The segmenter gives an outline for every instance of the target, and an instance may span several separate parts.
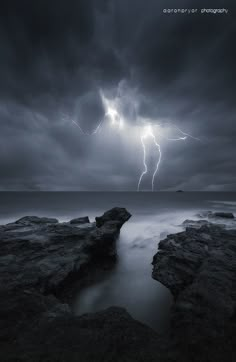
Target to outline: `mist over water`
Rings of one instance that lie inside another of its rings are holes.
[[[170,292],[160,283],[152,279],[152,259],[158,248],[158,242],[169,234],[183,230],[181,224],[186,219],[196,219],[199,212],[206,210],[236,212],[236,193],[203,193],[199,192],[183,193],[81,193],[50,192],[40,193],[35,192],[23,193],[0,193],[0,224],[11,222],[22,216],[29,215],[55,217],[62,221],[67,221],[75,217],[89,216],[91,221],[105,211],[115,206],[124,207],[132,214],[131,218],[123,227],[117,243],[118,259],[114,269],[108,271],[104,278],[85,287],[76,294],[71,306],[75,314],[79,315],[85,313],[97,311],[114,305],[124,307],[135,318],[149,325],[160,332],[164,330],[168,324],[172,298]]]
[[[133,317],[147,324],[156,329],[161,331],[168,325],[169,315],[172,299],[170,292],[160,283],[152,279],[152,259],[157,250],[159,240],[171,232],[179,232],[182,228],[178,225],[180,222],[180,218],[174,211],[173,213],[162,215],[133,215],[131,219],[125,224],[121,230],[120,238],[117,243],[118,261],[111,274],[109,271],[106,278],[99,282],[89,286],[80,291],[74,301],[72,306],[74,312],[78,315],[89,312],[94,312],[108,307],[113,305],[117,305],[126,308]]]

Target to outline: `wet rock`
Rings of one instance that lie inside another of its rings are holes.
[[[19,224],[25,225],[40,224],[45,224],[58,223],[58,220],[54,218],[41,217],[33,216],[26,216],[19,219],[14,223]]]
[[[208,220],[202,219],[204,220],[187,220],[189,219],[185,220],[182,224],[182,226],[186,227],[195,228],[199,228],[206,225],[211,226],[216,225],[216,224],[212,223]],[[221,227],[224,228],[225,226],[225,224],[218,224],[217,222],[217,226],[217,227]]]
[[[233,361],[236,357],[236,333],[236,320],[235,316],[236,296],[236,230],[228,230],[218,225],[209,224],[196,227],[187,227],[186,231],[172,235],[168,235],[166,239],[160,242],[158,253],[154,256],[152,276],[170,289],[175,299],[172,310],[171,323],[171,339],[174,353],[175,361]]]
[[[190,220],[189,219],[185,220],[182,224],[184,227],[188,227],[199,228],[204,225],[208,225],[210,224],[208,220]]]
[[[118,231],[124,223],[130,219],[131,215],[125,208],[118,208],[116,207],[104,213],[101,217],[97,217],[95,218],[96,222],[96,226],[99,228],[103,226],[105,223],[108,227],[110,225],[116,227]]]
[[[0,227],[0,273],[1,277],[0,292],[0,361],[7,361],[79,361],[111,361],[154,361],[159,354],[154,348],[157,336],[154,331],[131,318],[125,310],[117,308],[111,308],[103,312],[79,317],[72,315],[69,307],[58,300],[54,295],[59,287],[64,288],[71,276],[75,275],[77,279],[83,278],[83,268],[92,268],[94,264],[110,260],[116,253],[115,242],[122,224],[132,216],[124,209],[116,208],[104,214],[109,216],[104,218],[99,228],[95,224],[87,228],[80,228],[69,223],[59,223],[53,219],[30,217],[24,217],[16,222]]]
[[[87,215],[86,217],[82,217],[73,219],[70,221],[70,224],[85,224],[90,223],[90,221]]]
[[[116,246],[115,244],[119,229],[128,218],[125,219],[124,214],[130,215],[125,209],[121,209],[119,214],[119,208],[116,208],[116,212],[111,214],[115,218],[110,217],[109,221],[104,221],[103,226],[97,228],[95,224],[88,228],[78,228],[72,224],[58,223],[56,219],[41,218],[35,217],[26,217],[22,218],[16,222],[0,227],[0,238],[1,242],[0,257],[0,273],[2,277],[2,282],[11,289],[19,287],[24,288],[36,288],[44,292],[51,291],[58,288],[66,279],[74,274],[79,275],[86,266],[102,258],[102,260],[116,256]]]

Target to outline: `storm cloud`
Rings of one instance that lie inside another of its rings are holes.
[[[149,119],[155,123],[172,124],[201,140],[188,139],[183,142],[162,141],[162,160],[155,184],[155,190],[177,190],[230,191],[236,190],[235,146],[236,142],[235,109],[236,79],[235,75],[236,53],[235,45],[236,31],[235,15],[236,6],[234,1],[187,0],[183,1],[153,0],[64,0],[50,1],[10,0],[1,4],[0,27],[0,190],[115,190],[136,190],[139,176],[143,169],[143,156],[138,119]],[[106,119],[101,93],[110,99],[117,99],[126,127],[121,131],[110,126]],[[198,9],[194,14],[169,14],[162,11],[169,8]],[[200,8],[228,8],[228,14],[201,14]],[[150,168],[155,160],[155,150],[150,149]],[[87,133],[92,133],[101,122],[99,133],[88,136]],[[149,188],[148,174],[142,188]]]

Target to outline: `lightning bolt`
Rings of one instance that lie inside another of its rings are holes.
[[[172,125],[172,127],[179,131],[183,136],[184,137],[172,138],[167,138],[167,140],[174,141],[182,140],[186,140],[187,138],[191,138],[197,141],[201,141],[200,142],[202,141],[200,139],[193,136],[187,133],[182,131],[180,128],[175,125]]]
[[[84,131],[81,127],[76,121],[72,120],[70,121],[77,126],[82,134],[87,136],[91,136],[97,133],[98,133],[99,129],[100,131],[101,126],[104,121],[103,119],[98,125],[92,132],[88,132]]]
[[[137,191],[140,191],[140,188],[142,180],[145,174],[147,174],[148,170],[147,164],[146,161],[146,146],[144,140],[149,137],[151,137],[154,143],[158,150],[159,155],[156,166],[155,170],[152,177],[152,191],[154,191],[154,187],[155,179],[157,172],[158,172],[162,157],[161,147],[159,143],[157,142],[156,137],[153,132],[153,127],[155,128],[159,128],[160,132],[160,125],[157,125],[149,124],[145,126],[144,125],[144,130],[140,137],[141,142],[143,150],[143,162],[144,170],[140,176],[138,184]],[[164,138],[169,141],[178,141],[182,140],[183,141],[187,139],[187,138],[191,138],[198,141],[202,141],[198,138],[194,137],[188,133],[184,132],[178,127],[174,125],[171,125],[172,127],[180,132],[182,136],[174,138],[168,138],[163,135],[159,132],[159,136]]]
[[[116,98],[113,100],[107,99],[101,90],[100,89],[100,94],[105,111],[105,115],[104,118],[108,117],[111,121],[111,125],[116,126],[120,129],[122,129],[124,125],[124,121],[119,112],[118,109],[119,108],[118,101]]]
[[[73,124],[77,126],[81,133],[86,136],[91,136],[97,134],[100,130],[106,118],[110,120],[111,125],[116,126],[121,130],[122,129],[124,125],[124,121],[118,111],[118,103],[117,99],[113,100],[111,100],[105,97],[104,93],[100,90],[100,96],[103,104],[104,110],[104,116],[100,123],[98,125],[92,132],[88,132],[83,130],[79,123],[74,120],[70,120]],[[62,117],[63,115],[62,119],[65,121],[69,119],[68,118],[63,112]]]
[[[154,143],[158,150],[159,155],[155,170],[152,177],[152,191],[154,191],[154,187],[155,177],[159,169],[159,167],[161,160],[162,155],[160,146],[156,139],[155,134],[154,136],[152,125],[148,125],[144,127],[144,132],[141,136],[140,138],[141,140],[143,151],[143,160],[144,170],[141,175],[139,179],[137,191],[140,191],[140,186],[144,175],[148,172],[148,168],[146,162],[146,148],[144,140],[150,137],[152,138]]]
[[[201,142],[201,140],[183,131],[178,127],[174,125],[169,122],[164,124],[165,126],[169,124],[172,128],[176,130],[180,133],[180,137],[169,138],[164,135],[161,130],[162,124],[153,124],[152,120],[148,120],[141,117],[136,118],[143,124],[140,139],[143,151],[143,165],[144,169],[139,178],[137,189],[137,191],[140,191],[141,184],[144,176],[148,173],[146,145],[145,142],[146,139],[151,139],[158,151],[158,156],[157,160],[156,167],[152,176],[152,191],[154,191],[155,181],[156,176],[159,170],[159,167],[162,159],[162,155],[161,146],[157,140],[152,128],[158,128],[158,135],[159,137],[169,141],[183,141],[189,138]],[[80,131],[83,135],[90,136],[97,134],[101,129],[104,122],[108,119],[111,125],[116,127],[120,130],[122,130],[124,126],[124,119],[120,111],[121,107],[120,101],[118,96],[112,99],[107,98],[100,89],[100,96],[103,104],[104,110],[104,117],[95,129],[91,132],[87,132],[83,130],[79,123],[72,119],[70,122],[77,126]],[[63,114],[63,120],[68,121],[69,119]]]

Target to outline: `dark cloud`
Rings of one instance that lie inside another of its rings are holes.
[[[236,51],[234,46],[236,34],[234,1],[200,0],[158,0],[67,0],[42,0],[37,2],[10,0],[1,4],[0,25],[0,122],[1,126],[0,141],[0,189],[59,190],[135,190],[142,167],[142,150],[137,127],[139,119],[146,118],[160,124],[173,124],[201,139],[201,142],[189,139],[185,142],[162,142],[163,159],[156,183],[156,189],[217,190],[236,190],[236,177],[234,160],[236,132],[235,125],[235,77]],[[126,122],[125,129],[121,132],[104,121],[101,131],[91,137],[82,135],[78,126],[71,121],[77,122],[86,132],[92,132],[103,118],[105,110],[101,97],[101,90],[108,99],[113,100]],[[174,14],[163,14],[163,8],[225,8],[229,10],[228,15]],[[149,174],[143,186],[150,184]]]

